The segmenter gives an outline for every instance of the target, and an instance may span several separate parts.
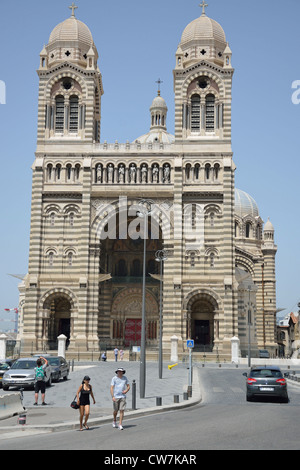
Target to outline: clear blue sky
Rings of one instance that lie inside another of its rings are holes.
[[[300,297],[299,274],[299,205],[300,157],[299,152],[300,106],[292,103],[292,82],[300,79],[300,37],[299,30],[300,0],[266,0],[259,2],[235,0],[208,0],[207,15],[219,22],[224,29],[233,53],[232,63],[235,69],[233,85],[233,147],[236,170],[236,186],[251,194],[258,204],[261,216],[265,222],[269,216],[275,228],[275,238],[278,245],[277,264],[277,307],[285,307],[288,311],[295,310]],[[156,80],[160,77],[163,81],[161,89],[169,108],[168,119],[168,131],[174,133],[174,101],[172,72],[175,65],[175,53],[183,31],[187,24],[201,14],[200,0],[77,0],[76,16],[89,26],[99,53],[99,66],[103,76],[104,94],[102,101],[101,140],[125,142],[131,141],[148,131],[150,126],[149,107],[156,93]],[[6,83],[7,96],[5,105],[0,105],[1,206],[0,319],[5,316],[4,308],[18,306],[18,281],[6,273],[26,273],[28,265],[31,193],[31,166],[34,160],[37,126],[38,80],[39,55],[53,28],[70,15],[70,0],[36,0],[5,2],[0,1],[0,79]]]

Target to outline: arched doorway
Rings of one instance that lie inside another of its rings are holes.
[[[67,337],[66,346],[68,346],[70,342],[71,330],[71,300],[68,296],[61,293],[57,293],[48,297],[44,304],[44,308],[48,313],[47,319],[45,324],[43,328],[44,332],[44,336],[47,342],[49,350],[57,350],[57,337],[63,334]]]
[[[215,297],[206,292],[196,292],[187,299],[187,316],[188,320],[187,325],[187,336],[194,340],[195,350],[197,351],[212,352],[213,350],[215,340],[218,338],[218,320],[215,318],[218,311],[218,304]]]

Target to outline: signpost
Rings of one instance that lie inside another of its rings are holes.
[[[192,384],[192,350],[194,347],[194,340],[189,339],[188,341],[187,339],[187,347],[189,350],[189,385],[191,388]]]

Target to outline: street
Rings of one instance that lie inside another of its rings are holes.
[[[299,421],[300,415],[300,386],[292,384],[288,387],[290,400],[288,404],[264,400],[248,403],[245,396],[245,378],[241,375],[246,369],[234,369],[202,367],[198,366],[203,400],[200,405],[178,411],[167,412],[131,419],[124,420],[124,431],[114,430],[110,424],[91,427],[89,431],[71,431],[37,436],[2,440],[0,444],[0,450],[11,450],[15,449],[26,450],[40,449],[55,450],[69,450],[73,449],[88,450],[132,451],[145,450],[157,451],[196,450],[298,450],[300,437]]]

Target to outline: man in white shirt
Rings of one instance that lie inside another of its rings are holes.
[[[123,423],[124,412],[126,404],[126,395],[130,389],[129,381],[125,375],[124,375],[126,371],[122,368],[119,368],[115,371],[117,375],[112,378],[110,390],[113,402],[113,427],[116,428],[117,426],[116,422],[118,411],[120,411],[119,424],[118,426],[119,430],[123,430],[122,421]]]

